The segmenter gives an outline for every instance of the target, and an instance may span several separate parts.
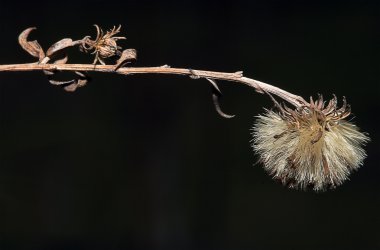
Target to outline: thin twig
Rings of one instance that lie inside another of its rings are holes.
[[[229,81],[241,83],[253,88],[260,93],[270,93],[279,97],[288,102],[296,107],[307,106],[310,104],[300,96],[295,95],[284,90],[269,84],[249,78],[243,76],[242,71],[231,73],[219,72],[189,69],[165,67],[123,67],[116,70],[114,65],[75,64],[47,64],[29,63],[27,64],[20,64],[0,65],[0,71],[37,71],[41,70],[54,71],[92,71],[114,73],[126,75],[139,74],[168,74],[192,76],[196,75],[199,78],[211,79]]]

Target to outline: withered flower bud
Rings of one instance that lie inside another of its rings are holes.
[[[344,99],[343,107],[337,109],[337,100],[335,96],[326,107],[321,96],[315,103],[311,98],[310,106],[293,110],[285,106],[278,106],[279,112],[267,110],[265,114],[258,116],[253,128],[253,148],[258,155],[266,171],[276,179],[280,180],[285,185],[292,188],[306,189],[309,187],[318,192],[327,188],[334,188],[344,182],[352,171],[357,169],[361,166],[366,155],[363,146],[369,141],[369,137],[349,121],[345,120],[350,114],[350,108]]]
[[[117,45],[117,41],[123,39],[127,39],[124,37],[114,37],[114,35],[120,32],[121,24],[117,29],[114,25],[113,30],[107,31],[105,35],[103,31],[98,25],[93,25],[96,27],[97,33],[95,40],[91,40],[89,36],[87,36],[84,38],[80,49],[86,52],[93,50],[92,54],[95,54],[95,58],[93,64],[97,63],[98,60],[103,65],[106,63],[102,59],[108,58],[117,55],[121,55],[120,51],[121,47]]]

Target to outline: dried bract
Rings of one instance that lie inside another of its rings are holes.
[[[36,29],[35,27],[31,27],[26,29],[19,35],[19,36],[18,40],[21,47],[31,55],[34,57],[38,58],[41,61],[45,56],[45,54],[39,43],[36,40],[32,41],[28,41],[28,37],[31,31]]]
[[[36,28],[32,27],[24,30],[19,36],[19,43],[23,49],[33,56],[39,59],[38,61],[38,65],[51,64],[58,64],[62,65],[67,63],[68,57],[65,51],[67,48],[83,44],[83,40],[74,41],[70,38],[66,38],[62,39],[50,46],[45,55],[44,51],[37,41],[28,41],[28,37],[31,31]],[[66,81],[52,79],[59,72],[56,70],[43,70],[49,81],[53,85],[62,86],[65,90],[70,92],[75,91],[79,87],[84,87],[89,80],[89,78],[85,72],[75,71],[77,78]]]
[[[115,70],[117,70],[119,68],[124,66],[125,64],[130,63],[131,60],[136,60],[137,58],[137,53],[135,49],[126,49],[121,53],[120,58],[117,60],[114,71]]]
[[[72,42],[74,41],[70,38],[64,38],[50,46],[46,53],[46,56],[51,57],[56,53],[59,51],[60,51],[73,46],[77,44],[76,42]]]
[[[103,30],[97,25],[93,25],[96,27],[97,33],[95,40],[93,40],[88,36],[84,38],[81,45],[81,49],[86,52],[92,51],[93,50],[92,54],[95,54],[95,58],[93,64],[95,64],[99,61],[101,64],[105,65],[103,59],[111,57],[117,55],[121,56],[121,50],[120,52],[121,47],[117,45],[117,41],[123,39],[127,39],[124,37],[113,37],[120,32],[121,24],[117,29],[114,25],[113,29],[108,31],[104,34]]]
[[[269,111],[259,116],[253,128],[253,147],[268,173],[288,187],[304,189],[310,187],[317,191],[333,188],[343,183],[352,171],[357,169],[361,166],[366,155],[363,146],[369,141],[369,137],[363,133],[353,124],[345,119],[350,115],[350,108],[344,98],[342,107],[338,109],[336,96],[326,106],[321,95],[316,102],[311,99],[309,107],[301,107],[294,110],[287,107],[277,105],[279,112]]]

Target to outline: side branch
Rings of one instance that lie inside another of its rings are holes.
[[[178,68],[172,68],[166,65],[159,67],[123,67],[115,70],[115,65],[105,65],[83,64],[46,64],[30,63],[28,64],[22,64],[0,65],[0,71],[37,71],[41,70],[48,71],[91,71],[113,73],[126,75],[139,74],[163,74],[186,75],[196,79],[200,78],[230,81],[244,84],[255,89],[258,93],[267,93],[275,95],[290,103],[296,107],[309,106],[309,103],[307,102],[300,96],[295,95],[284,90],[269,84],[249,78],[243,76],[243,72],[239,71],[234,73],[230,73],[209,71]]]

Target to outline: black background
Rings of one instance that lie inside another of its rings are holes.
[[[350,176],[350,180],[335,190],[319,193],[289,190],[272,180],[259,165],[250,147],[250,130],[256,115],[273,105],[268,97],[256,93],[248,87],[232,83],[219,82],[224,94],[221,105],[225,112],[236,114],[234,119],[222,119],[213,109],[208,81],[178,76],[151,75],[123,76],[112,74],[92,73],[93,82],[73,93],[67,93],[58,87],[50,86],[42,72],[0,72],[0,249],[308,249],[380,249],[380,187],[378,113],[379,84],[380,6],[378,1],[155,1],[69,1],[44,2],[0,1],[0,64],[33,62],[32,58],[17,45],[17,35],[28,26],[39,27],[31,36],[45,48],[65,36],[76,39],[95,34],[94,22],[107,29],[121,23],[128,40],[122,43],[125,48],[137,48],[139,59],[134,66],[158,66],[166,64],[176,67],[232,72],[243,69],[246,76],[272,84],[305,97],[319,93],[330,98],[334,92],[338,97],[346,96],[353,109],[355,123],[371,136],[372,142],[366,147],[368,156],[363,167]],[[69,62],[91,63],[93,58],[71,48]]]

